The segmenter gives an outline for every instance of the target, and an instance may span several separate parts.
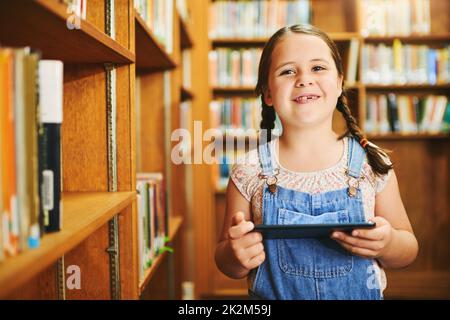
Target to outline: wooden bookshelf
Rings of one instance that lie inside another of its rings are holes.
[[[115,41],[105,33],[106,1],[87,1],[87,18],[80,22],[81,29],[69,30],[66,25],[67,6],[56,0],[37,0],[33,1],[0,1],[0,43],[5,46],[20,45],[40,49],[44,58],[64,60],[64,90],[62,136],[62,152],[63,226],[61,231],[43,236],[40,247],[9,258],[0,264],[0,297],[11,299],[58,299],[65,290],[65,299],[109,299],[114,298],[110,256],[111,220],[117,216],[118,227],[120,284],[115,292],[121,299],[138,299],[141,293],[147,291],[157,292],[171,298],[167,284],[160,286],[153,284],[154,280],[168,279],[159,275],[172,271],[172,267],[156,267],[149,271],[144,284],[139,282],[138,257],[138,223],[136,199],[136,171],[162,172],[167,186],[170,237],[173,241],[177,272],[182,271],[183,241],[182,224],[186,210],[183,183],[173,190],[173,181],[183,181],[184,177],[170,165],[170,149],[165,138],[174,127],[169,111],[180,103],[181,86],[177,75],[180,46],[180,21],[174,4],[173,19],[173,53],[167,53],[154,34],[136,13],[133,0],[115,1]],[[116,104],[117,192],[108,192],[111,187],[108,147],[107,105],[105,64],[114,63],[116,72]],[[81,290],[68,290],[57,276],[57,263],[60,258],[66,266],[76,265],[81,271]],[[136,120],[136,73],[142,75],[140,87],[142,111]],[[164,93],[164,71],[168,71],[170,98],[168,105]],[[178,299],[181,295],[181,277],[174,282]],[[136,137],[140,137],[142,151],[138,163]],[[163,266],[173,259],[162,258]]]
[[[9,258],[4,262],[0,264],[0,297],[5,297],[15,289],[19,287],[38,274],[54,262],[60,257],[75,247],[102,226],[116,214],[120,212],[126,207],[132,204],[136,196],[134,192],[75,192],[71,193],[64,193],[62,197],[63,203],[63,227],[62,231],[44,235],[39,249],[29,250],[14,257]]]
[[[49,0],[38,0],[34,1],[0,1],[0,37],[3,46],[28,46],[39,49],[42,53],[44,59],[58,59],[68,63],[98,63],[107,62],[121,64],[134,63],[134,54],[128,49],[106,35],[93,24],[86,20],[80,19],[80,29],[71,30],[67,27],[66,22],[69,15],[66,10],[66,6],[58,2]]]
[[[187,40],[186,33],[190,38],[189,25],[180,19],[178,12],[174,9],[173,18],[173,52],[169,54],[157,42],[154,34],[136,13],[136,65],[138,78],[136,82],[140,92],[138,130],[136,134],[140,136],[137,157],[137,172],[160,172],[164,175],[168,198],[167,207],[169,218],[169,236],[174,249],[174,254],[163,253],[154,260],[151,267],[145,271],[143,278],[138,280],[138,294],[141,299],[181,299],[181,283],[185,278],[183,264],[189,254],[185,252],[186,247],[185,235],[181,226],[188,215],[187,203],[190,196],[187,191],[192,188],[186,179],[186,164],[175,165],[171,159],[171,150],[175,143],[170,142],[170,136],[173,130],[178,129],[180,124],[180,103],[188,98],[192,103],[196,99],[192,91],[184,88],[182,84],[182,64],[181,51],[194,48],[193,39]],[[190,45],[185,47],[188,40]],[[140,60],[145,54],[144,59]]]
[[[176,67],[176,64],[171,56],[166,51],[158,41],[152,32],[138,13],[134,10],[135,14],[136,58],[136,67],[139,72],[159,72],[172,69]]]

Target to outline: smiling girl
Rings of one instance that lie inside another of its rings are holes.
[[[224,274],[236,279],[248,277],[250,295],[255,298],[272,299],[381,299],[387,282],[383,268],[401,268],[413,262],[418,252],[418,245],[401,199],[393,165],[383,149],[367,141],[350,112],[343,87],[343,67],[337,48],[327,35],[315,27],[296,25],[280,29],[269,39],[262,53],[256,90],[261,96],[263,109],[261,127],[263,133],[258,148],[247,153],[244,162],[233,167],[227,190],[227,205],[222,234],[216,249],[216,264]],[[369,230],[355,230],[351,235],[335,231],[329,239],[263,240],[260,233],[252,231],[255,224],[357,223],[370,220],[376,222],[376,227]],[[341,137],[332,130],[332,118],[335,108],[344,116],[348,130]],[[279,116],[284,133],[278,138],[272,140],[271,131],[274,127],[275,113]]]

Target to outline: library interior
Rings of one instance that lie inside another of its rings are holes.
[[[299,24],[315,26],[326,33],[336,45],[343,62],[344,87],[348,98],[348,107],[368,142],[391,152],[401,198],[419,245],[419,252],[414,262],[405,267],[386,270],[387,285],[383,293],[384,299],[450,299],[450,0],[48,0],[0,1],[0,299],[91,300],[139,299],[144,300],[249,299],[248,278],[232,279],[219,270],[215,258],[216,245],[221,241],[227,209],[227,188],[234,165],[250,150],[257,148],[262,117],[262,99],[256,92],[260,59],[267,41],[280,28]],[[336,109],[332,119],[333,131],[340,135],[348,133],[347,122]],[[282,135],[283,128],[277,115],[274,131]]]

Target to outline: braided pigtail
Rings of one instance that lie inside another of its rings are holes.
[[[262,118],[260,125],[260,127],[263,131],[263,136],[264,138],[266,132],[267,134],[267,142],[270,142],[272,137],[272,129],[274,129],[276,116],[274,108],[269,106],[265,103],[264,98],[265,97],[261,96],[262,110],[261,112]]]
[[[375,145],[368,142],[364,135],[362,131],[357,124],[356,119],[352,115],[349,107],[348,106],[347,97],[344,90],[342,94],[338,99],[337,104],[337,110],[342,113],[347,125],[347,131],[340,137],[340,139],[346,136],[352,136],[356,138],[365,149],[367,153],[368,162],[374,171],[378,176],[387,174],[389,170],[393,168],[393,164],[387,164],[383,158],[387,157],[387,153],[393,151],[382,149]]]

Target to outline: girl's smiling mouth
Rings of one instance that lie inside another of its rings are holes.
[[[320,96],[316,94],[308,93],[304,93],[293,99],[293,101],[299,104],[307,104],[312,102],[315,101],[320,98]]]

